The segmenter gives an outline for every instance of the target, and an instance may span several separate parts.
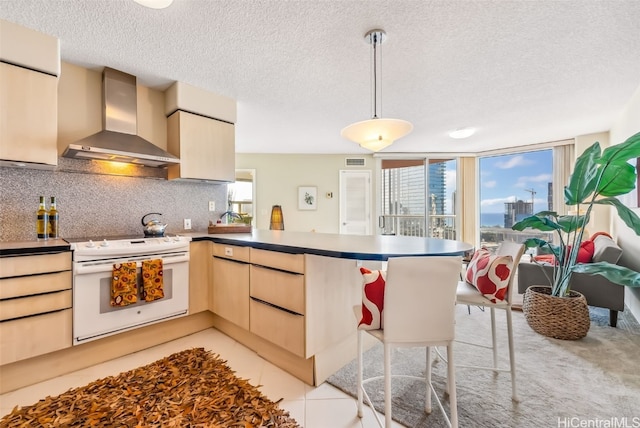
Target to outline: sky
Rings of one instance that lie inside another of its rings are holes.
[[[504,203],[519,200],[530,202],[533,195],[525,189],[532,189],[536,192],[534,196],[534,213],[547,209],[548,183],[552,181],[553,159],[551,149],[539,151],[480,158],[480,189],[481,213],[504,213]]]

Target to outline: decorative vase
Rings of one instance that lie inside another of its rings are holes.
[[[586,298],[580,293],[571,289],[567,297],[551,296],[551,286],[529,286],[525,293],[522,307],[525,318],[532,329],[538,333],[553,338],[567,340],[576,340],[585,337],[590,327],[590,318]]]

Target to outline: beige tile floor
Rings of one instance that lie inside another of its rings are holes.
[[[49,395],[59,395],[70,388],[82,386],[94,380],[112,375],[151,363],[172,353],[195,347],[203,347],[219,354],[236,373],[238,377],[249,379],[252,384],[261,385],[260,390],[274,402],[282,398],[281,407],[288,411],[305,428],[358,428],[378,427],[371,409],[365,406],[365,416],[360,420],[356,413],[356,400],[330,385],[325,383],[317,387],[309,386],[260,357],[254,352],[215,329],[208,329],[197,333],[129,355],[14,391],[0,395],[0,415],[6,415],[16,405],[24,406],[32,404]],[[395,423],[394,427],[403,427]]]

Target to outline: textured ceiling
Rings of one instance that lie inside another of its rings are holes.
[[[370,46],[364,42],[364,33],[373,28],[384,28],[388,37],[382,48],[382,117],[402,118],[414,123],[414,131],[383,151],[388,152],[470,152],[563,139],[608,130],[640,84],[640,0],[542,0],[466,1],[340,0],[310,1],[176,0],[169,8],[161,10],[146,9],[132,0],[0,0],[0,17],[61,38],[62,60],[94,69],[108,66],[136,75],[142,84],[163,89],[176,79],[238,100],[236,146],[239,153],[369,153],[341,137],[340,130],[350,123],[371,118]],[[477,127],[478,133],[466,140],[451,140],[448,131],[467,126]]]

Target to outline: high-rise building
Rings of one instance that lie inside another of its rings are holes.
[[[554,183],[550,182],[548,184],[548,194],[547,199],[548,207],[548,211],[553,211],[553,184]]]
[[[446,183],[446,166],[445,162],[438,162],[430,163],[428,167],[428,205],[430,214],[442,215],[445,213]]]
[[[533,215],[533,202],[527,202],[520,200],[518,200],[514,202],[509,202],[505,203],[504,224],[504,228],[511,228],[514,224],[523,219],[529,216]]]

